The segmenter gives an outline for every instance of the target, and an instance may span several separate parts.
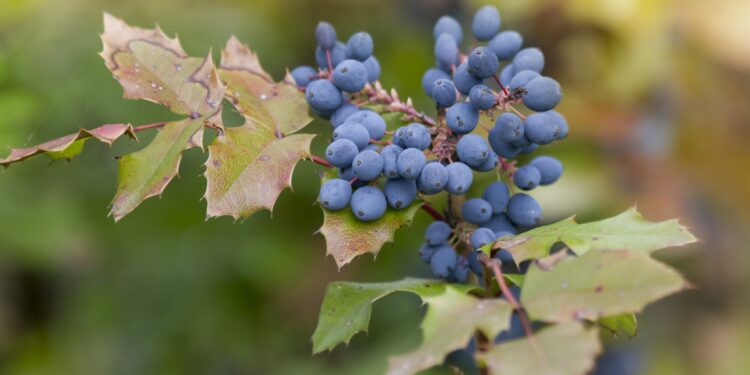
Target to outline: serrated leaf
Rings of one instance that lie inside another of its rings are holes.
[[[10,155],[4,159],[0,159],[0,165],[6,167],[14,163],[19,162],[33,156],[40,154],[46,154],[53,158],[71,158],[75,156],[80,152],[77,148],[82,146],[83,141],[89,138],[94,138],[104,143],[110,145],[121,136],[128,135],[135,140],[136,136],[131,125],[127,124],[106,124],[91,130],[81,129],[76,134],[71,134],[31,147],[20,149],[11,149]]]
[[[328,285],[320,313],[318,324],[312,338],[314,354],[332,349],[341,343],[348,343],[353,336],[360,332],[366,332],[368,327],[373,303],[378,300],[395,292],[410,292],[424,298],[441,294],[445,292],[447,284],[440,281],[410,278],[395,282],[373,283],[337,282]],[[464,293],[476,288],[468,285],[453,286]]]
[[[597,322],[599,326],[603,328],[607,331],[614,337],[620,337],[631,338],[636,336],[638,332],[638,323],[635,314],[628,313],[618,315],[600,318]]]
[[[595,321],[601,317],[638,312],[648,304],[669,295],[682,290],[689,286],[678,273],[653,259],[646,253],[619,250],[615,251],[591,251],[580,257],[568,257],[559,262],[550,271],[543,271],[535,265],[531,266],[526,276],[522,290],[521,301],[531,318],[551,322],[561,322],[584,319]]]
[[[104,13],[104,31],[101,35],[103,49],[100,54],[115,78],[124,89],[124,97],[130,99],[143,99],[164,105],[175,113],[188,115],[194,118],[208,115],[216,111],[224,97],[224,88],[220,81],[210,54],[203,58],[189,57],[182,48],[177,38],[169,38],[158,27],[154,29],[144,29],[130,26],[120,19]]]
[[[139,151],[126,155],[119,160],[118,185],[112,204],[110,212],[116,222],[133,210],[144,200],[153,196],[160,195],[172,179],[177,175],[180,162],[183,151],[194,147],[202,147],[202,140],[204,125],[209,119],[199,118],[167,123],[156,135],[149,145]],[[219,113],[216,119],[221,118]]]
[[[428,304],[428,311],[421,325],[423,332],[422,344],[416,351],[389,359],[388,375],[406,375],[416,373],[442,363],[445,356],[452,351],[465,347],[475,332],[479,329],[486,337],[495,337],[499,332],[508,328],[511,314],[513,307],[505,301],[500,299],[485,299],[481,300],[461,293],[449,286],[444,294],[435,296],[425,297],[424,301]]]
[[[637,212],[634,207],[614,217],[599,221],[582,224],[578,224],[572,217],[553,224],[536,228],[506,240],[497,241],[493,247],[509,249],[517,263],[530,259],[542,258],[548,255],[551,248],[556,242],[563,242],[577,254],[581,255],[592,250],[614,250],[623,249],[639,252],[649,252],[668,247],[685,245],[696,241],[695,237],[683,226],[679,224],[677,220],[671,220],[660,222],[650,222],[646,220]]]
[[[76,140],[68,147],[64,150],[60,151],[51,151],[46,153],[53,161],[62,159],[67,160],[72,160],[76,156],[83,152],[84,145],[86,140]]]
[[[357,219],[348,207],[338,212],[322,209],[324,214],[323,223],[319,231],[325,237],[327,254],[333,257],[338,267],[340,268],[352,261],[355,257],[369,253],[376,255],[384,244],[393,241],[394,234],[399,228],[410,225],[416,213],[421,206],[423,202],[415,202],[410,207],[399,210],[387,209],[383,217],[375,221],[369,222],[364,222]]]
[[[479,359],[485,361],[492,375],[584,375],[593,368],[595,357],[601,352],[601,346],[596,329],[586,330],[581,323],[575,322],[549,326],[534,334],[533,339],[523,338],[511,341],[492,347],[487,353],[478,355]]]

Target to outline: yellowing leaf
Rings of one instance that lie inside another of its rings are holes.
[[[689,286],[677,272],[654,260],[644,253],[620,250],[618,251],[591,251],[580,257],[567,257],[548,271],[544,271],[533,265],[529,269],[522,288],[521,301],[531,318],[552,322],[562,322],[581,319],[596,320],[602,317],[637,312],[649,303],[684,289]]]
[[[422,323],[423,337],[421,346],[414,352],[391,358],[389,362],[388,375],[406,375],[416,373],[442,363],[445,356],[452,351],[465,347],[475,332],[479,329],[486,337],[495,337],[500,331],[507,329],[513,307],[502,299],[487,299],[481,300],[467,295],[456,290],[449,286],[444,294],[422,298],[428,305],[428,311]]]
[[[533,340],[526,337],[511,341],[492,347],[487,353],[478,355],[478,358],[486,363],[492,375],[585,375],[593,368],[595,358],[602,349],[596,329],[586,330],[579,322],[572,322],[548,327],[534,334]]]
[[[208,115],[216,111],[224,97],[224,88],[219,79],[213,62],[209,54],[204,58],[189,57],[182,48],[177,38],[169,38],[159,29],[144,29],[127,25],[124,21],[105,13],[104,18],[104,33],[100,35],[104,47],[100,54],[105,61],[106,65],[124,89],[124,97],[130,99],[143,99],[164,105],[175,113],[188,115],[193,118]]]

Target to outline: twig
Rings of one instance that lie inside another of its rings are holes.
[[[446,218],[433,207],[428,203],[425,202],[421,207],[421,208],[429,214],[434,219],[440,221],[446,221]]]
[[[379,81],[375,81],[375,87],[368,85],[363,89],[362,94],[366,96],[365,101],[370,103],[386,105],[386,110],[390,112],[399,112],[403,113],[409,117],[417,120],[428,126],[436,126],[436,121],[427,115],[416,110],[411,102],[411,99],[407,99],[407,102],[403,102],[398,98],[398,94],[393,89],[390,93],[383,89]]]
[[[332,168],[335,167],[326,160],[315,155],[311,155],[310,159],[315,163],[329,168]]]

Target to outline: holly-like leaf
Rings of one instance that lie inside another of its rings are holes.
[[[167,185],[177,174],[183,150],[195,147],[202,147],[202,142],[204,123],[220,120],[220,113],[216,116],[208,119],[187,119],[180,121],[168,123],[159,131],[149,145],[139,151],[124,156],[119,161],[118,184],[116,193],[111,206],[111,214],[116,222],[133,210],[145,199],[161,194]]]
[[[299,160],[310,157],[310,145],[314,135],[302,134],[292,134],[311,122],[303,94],[290,82],[274,83],[270,76],[262,69],[256,55],[232,36],[223,50],[220,75],[228,85],[228,94],[233,104],[246,117],[246,123],[240,127],[225,129],[209,147],[209,158],[206,164],[207,189],[205,196],[207,203],[207,217],[229,215],[236,219],[247,217],[262,209],[271,210],[281,191],[290,186],[293,171]]]
[[[314,354],[332,349],[341,343],[348,343],[353,336],[359,332],[366,332],[368,327],[373,303],[378,300],[395,292],[408,292],[416,294],[423,298],[439,295],[445,292],[447,284],[440,281],[408,278],[403,280],[394,282],[375,283],[336,282],[328,285],[320,313],[317,327],[312,338]],[[468,285],[456,285],[451,287],[458,291],[465,293],[475,288]]]
[[[209,115],[217,110],[224,96],[224,88],[220,81],[210,54],[203,58],[189,57],[182,48],[177,38],[169,38],[158,27],[154,29],[144,29],[130,26],[123,21],[105,12],[104,17],[104,33],[100,35],[104,47],[100,54],[115,78],[124,89],[124,97],[130,99],[143,99],[164,105],[175,113],[188,115],[194,118]]]
[[[452,351],[465,347],[471,338],[478,329],[487,337],[495,337],[499,332],[508,328],[511,314],[513,309],[511,305],[502,299],[486,299],[482,300],[460,293],[451,286],[441,295],[425,297],[424,301],[428,304],[428,311],[422,323],[423,337],[422,344],[416,351],[389,359],[388,375],[406,375],[416,373],[442,363],[445,356]]]
[[[636,336],[638,332],[638,323],[635,314],[630,313],[627,313],[614,316],[604,317],[598,320],[597,323],[614,337],[620,337],[631,338]]]
[[[31,147],[20,149],[11,149],[10,155],[4,159],[0,159],[0,165],[6,167],[14,163],[19,162],[33,156],[41,154],[45,154],[49,156],[54,160],[63,158],[70,159],[79,154],[86,139],[93,138],[110,145],[121,136],[127,135],[135,139],[136,136],[131,125],[127,124],[107,124],[90,130],[84,129],[80,129],[77,133],[68,135]]]
[[[550,271],[544,271],[535,265],[531,266],[525,278],[521,296],[521,300],[531,318],[552,322],[586,319],[594,321],[603,317],[638,312],[649,303],[689,287],[689,285],[678,273],[653,259],[647,253],[619,250],[615,251],[591,251],[580,257],[570,256],[556,264]]]
[[[601,349],[597,331],[593,329],[586,330],[580,322],[571,322],[548,327],[534,334],[533,338],[521,338],[492,347],[487,353],[478,355],[479,359],[485,361],[492,375],[585,375],[592,369],[595,357],[600,353]]]
[[[410,226],[416,213],[421,206],[423,202],[415,202],[409,207],[399,210],[387,209],[383,217],[375,221],[364,222],[357,219],[349,208],[338,211],[331,211],[323,209],[323,223],[319,231],[325,237],[327,254],[332,255],[339,269],[349,263],[356,257],[371,252],[375,257],[383,245],[387,242],[392,242],[396,230],[405,226]]]
[[[535,258],[542,258],[548,255],[552,246],[558,242],[563,242],[577,254],[581,255],[592,250],[612,250],[625,249],[637,252],[649,252],[668,247],[685,245],[696,241],[695,237],[683,226],[679,224],[677,220],[670,220],[656,223],[647,221],[635,209],[632,208],[614,217],[590,223],[578,224],[573,217],[550,225],[539,227],[506,240],[497,241],[493,247],[507,249],[513,254],[515,261],[519,263],[525,260]]]

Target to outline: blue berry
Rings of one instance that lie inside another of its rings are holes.
[[[462,207],[461,212],[462,217],[468,222],[473,224],[480,225],[489,221],[492,216],[492,206],[486,201],[479,198],[473,198],[466,201]]]
[[[470,242],[473,248],[476,250],[490,243],[494,242],[496,238],[495,233],[491,229],[485,228],[480,227],[473,232],[470,239]]]
[[[397,166],[399,173],[403,178],[410,179],[414,179],[418,178],[422,170],[426,164],[426,158],[424,154],[421,150],[414,148],[408,148],[399,154],[397,161]]]
[[[515,224],[521,227],[528,228],[538,225],[541,221],[542,210],[540,205],[535,199],[528,195],[523,193],[519,193],[512,196],[510,199],[508,207],[508,218]]]
[[[512,254],[506,249],[501,249],[495,253],[494,258],[500,260],[502,264],[515,264],[515,262]]]
[[[334,27],[330,24],[326,22],[319,22],[315,30],[315,36],[318,46],[324,49],[330,49],[334,48],[336,41],[337,36]]]
[[[458,283],[464,283],[468,280],[469,272],[469,263],[467,258],[463,256],[458,256],[457,258],[456,265],[452,272],[450,278],[449,276],[450,281]]]
[[[522,35],[515,31],[503,31],[493,37],[488,44],[488,46],[495,54],[499,60],[508,60],[514,57],[522,47],[523,41]]]
[[[459,159],[464,163],[471,167],[477,167],[481,165],[486,161],[490,154],[489,146],[487,144],[481,136],[473,134],[469,134],[463,136],[456,145],[456,149]]]
[[[458,21],[453,18],[449,16],[442,16],[436,23],[433,30],[433,35],[434,39],[438,39],[441,34],[445,33],[453,37],[456,43],[460,44],[463,40],[463,34],[461,26]]]
[[[369,134],[370,138],[377,140],[381,140],[384,135],[386,130],[386,124],[384,119],[377,113],[371,110],[360,110],[349,115],[346,119],[347,122],[353,122],[358,123],[365,127]]]
[[[563,166],[561,162],[555,158],[548,156],[541,156],[532,160],[530,164],[538,169],[540,173],[540,185],[549,185],[557,181],[563,173]]]
[[[456,101],[456,89],[453,82],[448,79],[438,79],[433,83],[432,94],[433,99],[439,107],[446,108],[452,106]]]
[[[317,72],[314,68],[307,66],[300,66],[291,71],[291,75],[298,87],[305,88],[313,79],[315,75],[316,77]]]
[[[471,271],[474,272],[481,280],[483,277],[483,267],[478,258],[479,258],[480,251],[471,251],[467,257]]]
[[[555,140],[559,132],[559,128],[553,117],[544,113],[536,113],[527,117],[527,118],[524,122],[524,127],[525,137],[530,142],[542,145],[551,143]]]
[[[493,38],[499,31],[501,23],[500,15],[496,7],[487,5],[481,8],[475,13],[472,24],[472,32],[476,39],[480,41],[487,41]]]
[[[474,169],[480,172],[486,172],[491,171],[498,167],[499,163],[498,156],[491,148],[489,151],[489,156],[485,162],[478,166],[474,167]]]
[[[453,78],[454,84],[456,88],[461,94],[465,95],[469,95],[473,87],[477,85],[482,84],[483,80],[480,78],[468,72],[468,67],[467,63],[462,63],[456,67],[453,73]]]
[[[359,110],[357,106],[349,103],[345,103],[334,111],[330,119],[331,124],[335,128],[343,124],[348,118],[351,115]]]
[[[381,66],[379,62],[375,56],[371,56],[363,62],[367,70],[368,81],[373,82],[378,80],[381,74]]]
[[[557,106],[562,98],[562,91],[560,86],[557,81],[548,77],[539,77],[529,81],[525,88],[527,92],[523,97],[524,104],[530,109],[539,112],[548,111]]]
[[[397,166],[397,161],[399,154],[403,151],[401,147],[393,144],[384,147],[381,153],[384,162],[383,173],[388,179],[394,179],[400,177]]]
[[[447,34],[441,34],[435,42],[434,51],[438,67],[445,72],[451,72],[452,65],[458,65],[459,55],[459,50],[455,39]]]
[[[352,211],[357,219],[364,221],[373,221],[382,217],[385,212],[387,204],[383,192],[376,188],[371,186],[364,186],[353,192],[350,204]]]
[[[454,249],[446,244],[438,248],[433,254],[430,260],[430,264],[433,274],[438,277],[444,278],[444,279],[449,277],[456,266],[457,259],[457,255]]]
[[[345,139],[340,139],[329,144],[326,150],[326,160],[336,167],[342,168],[346,168],[350,167],[353,160],[359,151],[357,146],[351,140]]]
[[[516,233],[517,231],[513,224],[505,213],[498,213],[500,214],[493,215],[490,220],[483,224],[482,226],[490,229],[497,233],[500,232]]]
[[[342,103],[342,96],[340,91],[334,84],[327,80],[316,80],[309,83],[306,89],[305,93],[307,101],[312,108],[324,111],[333,111],[339,107]]]
[[[364,61],[371,57],[374,49],[374,45],[373,40],[369,33],[363,32],[357,32],[349,38],[346,44],[346,53],[348,58],[360,61]]]
[[[436,251],[436,250],[440,248],[439,246],[432,246],[428,244],[424,244],[420,247],[419,251],[419,255],[421,260],[425,263],[429,265],[432,257]]]
[[[346,122],[333,130],[333,140],[344,139],[349,139],[360,149],[362,149],[368,145],[370,136],[366,128],[362,124],[351,122]]]
[[[457,134],[467,134],[473,131],[477,126],[479,119],[479,112],[472,104],[464,102],[459,102],[450,107],[446,111],[446,124],[451,131]]]
[[[506,211],[507,206],[510,195],[509,189],[504,183],[498,182],[494,182],[486,187],[481,197],[491,205],[493,214],[500,214]]]
[[[416,184],[414,180],[398,179],[388,179],[384,185],[384,192],[389,206],[395,209],[402,209],[410,206],[416,197],[417,193]]]
[[[330,49],[331,61],[331,67],[335,67],[341,62],[346,60],[346,48],[344,44],[340,42],[336,42],[336,43],[332,49]],[[315,56],[316,62],[321,69],[329,69],[327,57],[324,48],[318,47],[315,51]]]
[[[507,112],[502,114],[496,119],[494,127],[491,132],[495,132],[495,136],[504,142],[512,142],[522,138],[524,134],[524,129],[522,120],[516,115],[512,113]]]
[[[521,148],[521,154],[524,155],[532,153],[540,146],[536,144],[534,144],[533,143]]]
[[[418,186],[420,191],[425,194],[436,194],[442,191],[447,184],[448,178],[445,167],[440,162],[431,162],[426,164],[421,173],[418,180]]]
[[[348,181],[336,178],[327,181],[321,186],[319,200],[323,207],[327,209],[327,210],[336,211],[343,209],[348,205],[352,194],[352,188]]]
[[[521,149],[515,146],[510,143],[505,142],[500,139],[499,134],[497,128],[493,128],[490,132],[488,138],[492,149],[495,153],[501,157],[508,159],[515,158],[519,154]]]
[[[352,163],[352,167],[357,178],[363,181],[371,181],[378,178],[382,172],[384,164],[383,160],[380,154],[371,150],[365,150],[356,155]]]
[[[424,74],[422,78],[422,86],[427,96],[432,97],[432,91],[434,84],[434,82],[440,79],[445,79],[450,80],[450,76],[442,70],[433,68],[427,70]]]
[[[425,150],[430,146],[432,139],[429,131],[424,125],[417,123],[410,123],[404,130],[404,134],[402,137],[402,141],[407,148],[415,148],[421,150]]]
[[[364,65],[360,61],[349,59],[343,61],[335,67],[333,74],[333,81],[335,85],[344,91],[352,93],[358,92],[363,89],[367,81],[367,71]]]
[[[514,184],[519,188],[523,190],[531,190],[535,188],[539,185],[541,179],[541,175],[538,169],[532,165],[526,165],[517,169],[514,174],[513,179]]]
[[[545,62],[543,53],[537,48],[533,47],[523,49],[517,53],[513,59],[512,64],[516,73],[525,70],[531,70],[539,73],[543,70]]]
[[[496,103],[496,98],[494,92],[488,87],[484,85],[475,85],[471,90],[469,95],[472,106],[478,110],[486,110],[492,108]]]
[[[470,168],[465,164],[461,162],[455,162],[450,164],[446,167],[446,171],[448,179],[445,188],[445,190],[451,194],[465,194],[471,186],[473,181],[473,174]]]
[[[393,144],[397,145],[403,148],[407,147],[405,146],[406,130],[407,126],[402,126],[398,128],[397,128],[392,137],[392,140]]]
[[[492,77],[499,67],[498,59],[494,53],[486,47],[480,46],[471,51],[469,55],[467,64],[469,73],[473,74],[478,77],[486,79]]]
[[[514,68],[512,64],[508,65],[502,69],[501,73],[499,78],[501,83],[504,87],[508,87],[512,79],[515,72],[514,73]]]
[[[567,137],[569,131],[569,127],[567,122],[565,118],[559,113],[555,111],[546,111],[545,114],[552,116],[555,120],[559,130],[558,134],[557,139],[562,139]]]
[[[508,86],[510,89],[525,88],[531,80],[541,77],[540,73],[530,70],[524,70],[515,74],[511,80]]]
[[[447,243],[449,238],[452,233],[452,229],[446,222],[442,221],[433,221],[427,228],[425,232],[425,238],[426,242],[430,245],[436,246],[442,244]]]

